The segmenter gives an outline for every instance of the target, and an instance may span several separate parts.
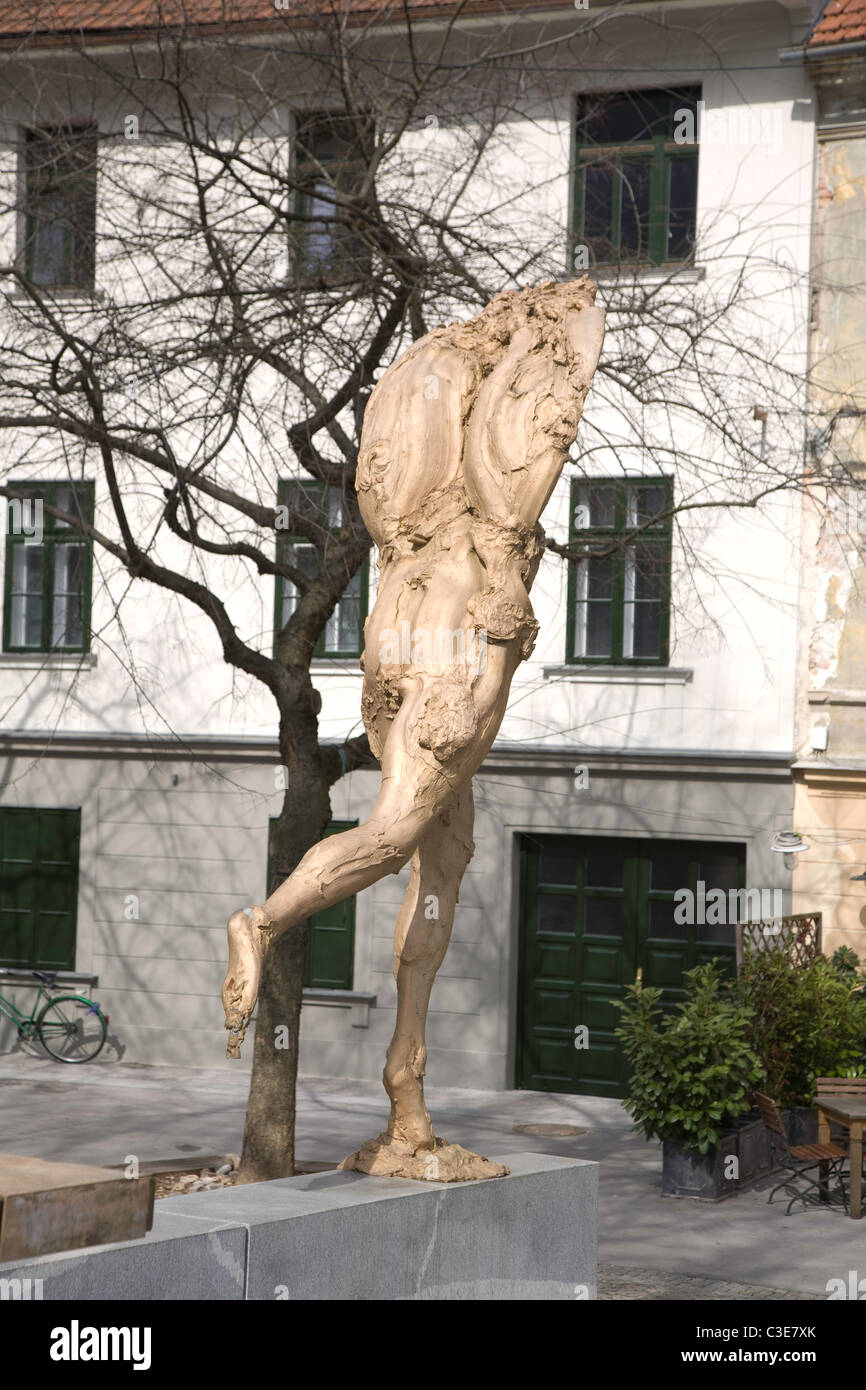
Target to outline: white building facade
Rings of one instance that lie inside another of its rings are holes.
[[[624,1075],[613,1003],[636,975],[680,998],[683,970],[715,957],[732,969],[734,940],[730,921],[675,922],[674,894],[684,888],[780,890],[789,911],[791,878],[770,842],[791,824],[799,594],[799,510],[792,491],[782,490],[755,507],[702,507],[717,494],[698,415],[646,406],[642,449],[610,377],[589,392],[580,442],[591,444],[567,470],[541,522],[555,542],[610,538],[657,515],[640,541],[597,563],[546,556],[531,595],[541,630],[535,652],[518,673],[499,738],[475,781],[477,851],[465,877],[451,945],[434,987],[428,1026],[428,1078],[436,1084],[621,1095]],[[272,698],[260,684],[225,665],[210,624],[164,591],[134,583],[106,557],[92,563],[89,640],[52,648],[51,623],[70,633],[79,577],[58,533],[45,529],[41,548],[56,573],[36,637],[16,574],[19,534],[5,543],[4,650],[0,655],[2,879],[0,965],[91,973],[124,1061],[226,1066],[220,997],[228,913],[267,894],[269,821],[278,814],[283,785]],[[769,364],[806,380],[816,121],[807,73],[779,56],[803,39],[815,15],[807,8],[744,0],[744,4],[645,6],[619,20],[613,61],[589,38],[580,71],[565,60],[540,91],[527,84],[525,120],[511,120],[509,158],[544,171],[538,214],[562,227],[562,279],[588,266],[613,323],[626,296],[663,296],[667,305],[730,301]],[[395,1019],[392,929],[409,874],[387,877],[316,928],[302,1028],[301,1070],[309,1075],[378,1078]],[[337,743],[360,730],[361,673],[357,653],[315,658],[322,740]],[[789,469],[805,428],[795,394],[783,419],[761,371],[739,365],[730,378],[753,375],[755,449]],[[587,175],[581,115],[605,92],[595,147],[632,145],[634,168],[611,181]],[[344,776],[331,793],[334,822],[363,821],[373,805],[379,776],[365,771]],[[271,578],[244,589],[235,617],[266,646],[277,599]],[[651,253],[636,267],[627,255],[645,179],[666,190],[662,221],[650,216]],[[527,33],[566,33],[575,11],[555,8],[526,16]],[[5,179],[15,179],[21,112],[5,110]],[[670,431],[693,436],[692,469],[664,466]],[[5,456],[2,481],[47,477],[37,462]],[[0,224],[4,260],[21,228],[8,216]],[[375,565],[353,597],[374,602]],[[726,372],[732,337],[718,343],[718,370]],[[650,135],[639,141],[627,123],[635,114]],[[731,286],[752,276],[740,306]],[[16,1043],[7,1024],[0,1047]]]

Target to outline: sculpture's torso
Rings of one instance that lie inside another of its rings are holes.
[[[552,284],[537,291],[540,309],[529,312],[520,296],[500,296],[500,316],[436,329],[414,344],[389,370],[367,405],[356,478],[360,512],[378,548],[381,579],[376,603],[365,627],[363,716],[373,750],[378,756],[407,695],[424,713],[407,721],[412,755],[424,759],[426,749],[458,781],[479,766],[503,716],[514,671],[532,650],[537,628],[528,593],[543,552],[544,538],[537,521],[565,462],[589,379],[581,365],[581,353],[598,327],[585,334],[592,295],[581,284],[563,289]],[[544,316],[545,295],[557,306],[553,318]],[[573,306],[572,320],[562,310],[562,296]]]

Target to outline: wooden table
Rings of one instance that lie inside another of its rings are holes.
[[[866,1125],[866,1096],[826,1096],[819,1094],[815,1102],[818,1119],[818,1143],[830,1142],[830,1122],[834,1121],[848,1127],[850,1134],[849,1146],[850,1166],[850,1217],[860,1219],[862,1212],[862,1186],[863,1132]]]

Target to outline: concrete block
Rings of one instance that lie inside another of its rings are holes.
[[[596,1295],[597,1165],[588,1161],[534,1154],[495,1156],[512,1170],[508,1178],[473,1183],[433,1184],[331,1171],[158,1201],[152,1231],[145,1240],[0,1267],[0,1278],[42,1278],[44,1299],[200,1299],[401,1301],[594,1299]]]
[[[151,1301],[197,1300],[243,1300],[245,1291],[247,1231],[230,1223],[164,1212],[165,1200],[156,1204],[153,1229],[142,1239],[11,1263],[0,1263],[0,1300],[18,1296],[10,1280],[40,1281],[38,1296],[47,1301],[72,1300]]]

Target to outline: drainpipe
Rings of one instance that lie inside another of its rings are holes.
[[[778,55],[780,63],[789,64],[819,61],[826,57],[854,56],[866,53],[866,39],[856,41],[825,45],[809,46],[805,44],[791,49],[780,50]]]

